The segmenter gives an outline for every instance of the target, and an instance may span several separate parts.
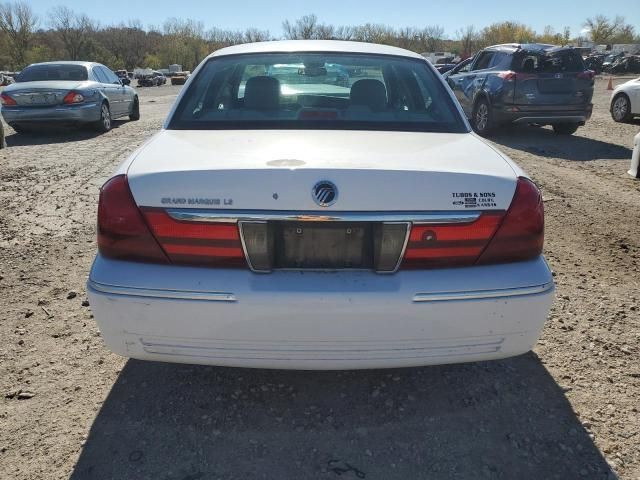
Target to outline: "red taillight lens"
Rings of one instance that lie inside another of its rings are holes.
[[[184,222],[174,220],[163,209],[143,208],[142,212],[153,233],[172,263],[208,266],[231,267],[246,267],[238,226],[236,224]]]
[[[66,104],[75,104],[84,102],[84,97],[83,95],[79,93],[74,91],[70,91],[63,99],[63,103]]]
[[[98,210],[98,247],[101,254],[110,258],[167,263],[167,258],[149,230],[142,215],[139,210],[130,191],[126,175],[119,175],[109,180],[101,189]]]
[[[488,264],[520,261],[534,258],[541,254],[544,241],[544,210],[542,196],[536,185],[527,178],[519,178],[513,200],[500,226],[484,252],[478,260],[477,264]]]
[[[516,72],[512,71],[506,71],[498,73],[498,77],[499,77],[507,81],[511,81],[515,80],[517,76]]]
[[[544,236],[544,212],[542,198],[539,190],[533,182],[525,178],[519,178],[514,196],[507,212],[483,212],[477,220],[470,224],[454,225],[416,225],[412,227],[402,266],[402,268],[425,268],[467,266],[478,264],[491,264],[521,261],[537,257],[542,251]]]
[[[503,217],[504,212],[484,212],[474,223],[457,225],[453,224],[445,225],[417,225],[412,227],[403,262],[401,268],[428,268],[454,266],[473,265],[476,261],[497,229]]]
[[[131,193],[126,176],[121,174],[108,181],[101,189],[98,212],[98,245],[100,253],[106,257],[138,261],[224,267],[246,267],[238,226],[234,224],[182,222],[172,219],[163,209],[149,208],[138,208]]]
[[[595,76],[595,71],[591,70],[585,70],[585,71],[578,73],[577,77],[580,78],[589,80],[593,80]]]
[[[17,101],[7,94],[3,93],[1,94],[0,95],[0,103],[3,105],[9,106],[13,106],[17,105]]]

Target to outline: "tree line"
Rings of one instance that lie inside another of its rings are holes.
[[[241,43],[282,39],[331,39],[360,41],[392,45],[422,53],[443,50],[465,57],[488,45],[513,42],[539,42],[564,45],[590,40],[598,44],[627,43],[640,43],[640,38],[632,25],[626,23],[623,17],[610,18],[600,15],[585,20],[586,39],[572,35],[568,26],[558,33],[549,25],[540,33],[525,24],[514,21],[498,22],[479,29],[472,25],[460,27],[451,38],[447,37],[443,28],[438,25],[395,28],[385,25],[368,23],[355,26],[338,26],[322,23],[316,15],[310,14],[294,20],[284,20],[279,35],[257,28],[249,28],[245,30],[205,29],[203,22],[189,19],[169,18],[160,26],[143,26],[139,20],[131,20],[114,25],[103,25],[84,14],[76,12],[65,6],[52,7],[42,18],[26,2],[21,1],[0,3],[0,70],[18,70],[31,63],[54,60],[88,60],[100,62],[114,69],[133,69],[137,67],[164,68],[171,64],[181,64],[185,70],[191,70],[210,52],[223,47]]]

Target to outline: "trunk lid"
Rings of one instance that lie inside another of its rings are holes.
[[[138,206],[165,208],[348,212],[487,210],[507,210],[514,193],[517,176],[509,162],[490,146],[473,134],[394,132],[284,130],[230,131],[195,131],[163,130],[138,152],[128,169],[129,186]],[[333,205],[324,208],[315,202],[312,195],[313,186],[324,180],[332,182],[338,189],[338,197]]]
[[[85,86],[86,82],[72,81],[38,81],[34,82],[24,82],[14,84],[4,90],[4,92],[12,97],[19,106],[31,106],[35,107],[42,106],[46,106],[61,105],[65,96],[69,91],[81,89]]]

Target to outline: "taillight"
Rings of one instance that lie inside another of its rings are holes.
[[[142,215],[139,210],[130,191],[126,175],[118,175],[105,183],[101,189],[98,210],[98,248],[101,254],[111,258],[141,261],[167,263],[167,258],[149,230]]]
[[[499,77],[507,81],[522,81],[534,79],[539,77],[534,73],[529,73],[510,71],[506,71],[498,73],[498,77]]]
[[[9,106],[13,106],[17,105],[17,101],[7,94],[3,93],[1,94],[0,95],[0,102],[2,105]]]
[[[421,269],[426,268],[465,266],[522,261],[536,257],[542,253],[544,234],[544,212],[542,198],[539,190],[533,182],[525,178],[519,178],[514,196],[507,212],[483,212],[477,220],[468,224],[416,225],[412,227],[401,268]]]
[[[72,91],[71,91],[67,93],[63,99],[63,104],[75,104],[84,102],[84,96],[78,92]]]
[[[520,261],[534,258],[541,254],[544,241],[544,210],[542,196],[538,188],[531,180],[520,177],[518,181],[515,194],[510,206],[500,226],[484,252],[478,260],[477,264],[488,264]]]
[[[468,224],[416,225],[412,227],[403,262],[401,268],[412,268],[416,269],[427,268],[472,265],[474,264],[494,234],[504,216],[504,212],[484,212],[478,219]]]
[[[208,266],[231,267],[246,267],[238,226],[230,223],[215,223],[183,222],[173,219],[163,209],[149,208],[142,208],[143,214],[153,234],[172,263]]]
[[[499,77],[507,81],[513,81],[515,80],[517,76],[516,72],[512,71],[506,71],[498,73],[498,77]]]
[[[593,80],[595,76],[595,71],[591,70],[585,70],[585,71],[578,73],[577,77],[582,79]]]

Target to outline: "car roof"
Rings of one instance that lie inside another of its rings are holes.
[[[49,62],[43,62],[31,64],[30,63],[29,67],[33,66],[46,65],[76,65],[80,66],[89,67],[95,65],[100,65],[96,62],[76,61],[51,61]]]
[[[344,53],[359,53],[398,56],[426,60],[420,55],[411,51],[391,46],[360,42],[325,40],[287,40],[279,41],[261,42],[237,45],[220,49],[211,54],[208,58],[221,56],[256,53],[280,53],[301,52]]]
[[[509,43],[507,44],[502,44],[486,47],[485,50],[502,51],[512,53],[516,51],[535,52],[554,52],[562,50],[569,50],[574,48],[570,46],[559,46],[550,44],[536,43],[528,43],[524,44],[516,43]]]

